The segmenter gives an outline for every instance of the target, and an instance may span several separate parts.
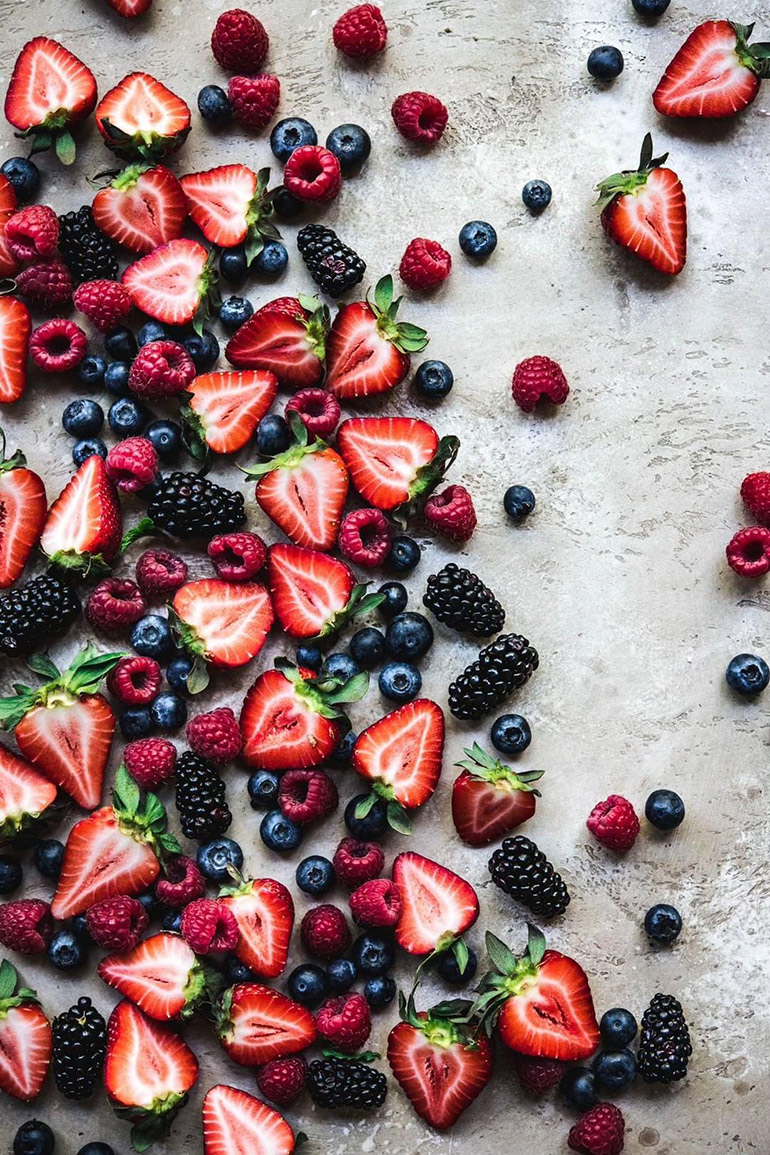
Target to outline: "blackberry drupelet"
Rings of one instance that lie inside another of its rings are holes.
[[[59,249],[63,260],[69,269],[75,285],[95,279],[118,280],[119,269],[115,245],[94,223],[91,206],[84,205],[79,210],[67,213],[59,217],[60,232],[59,239]]]
[[[10,590],[0,601],[0,653],[11,656],[30,653],[39,648],[44,648],[48,641],[63,634],[79,616],[81,609],[80,601],[69,585],[52,575],[41,575],[18,588]]]
[[[450,712],[459,719],[477,720],[485,716],[506,700],[513,690],[527,682],[533,672],[538,668],[539,660],[537,652],[522,635],[508,634],[501,636],[479,653],[478,658],[465,669],[450,685],[448,693]]]
[[[177,759],[175,772],[176,782],[176,807],[179,813],[183,833],[188,838],[202,842],[225,832],[232,822],[232,815],[227,805],[225,785],[213,763],[189,751],[184,753]]]
[[[242,493],[230,490],[192,472],[175,472],[159,479],[148,508],[148,514],[156,527],[175,537],[210,539],[219,534],[226,534],[245,525],[244,497]]]
[[[52,1026],[52,1057],[54,1077],[58,1090],[68,1099],[81,1100],[90,1096],[100,1078],[105,1059],[107,1036],[105,1019],[93,1006],[90,997],[83,996],[67,1011],[55,1017]]]
[[[488,863],[493,882],[503,891],[525,906],[535,915],[546,918],[554,917],[564,912],[570,901],[566,884],[534,842],[521,835],[504,839],[501,847],[494,852]]]
[[[689,1031],[679,1002],[674,996],[657,993],[642,1017],[639,1047],[637,1057],[638,1069],[645,1082],[666,1084],[683,1079],[687,1072],[688,1061],[692,1053]]]
[[[366,270],[366,264],[351,248],[343,243],[332,229],[315,223],[307,225],[300,230],[297,237],[298,249],[312,278],[325,294],[334,298],[339,297],[361,281]]]
[[[387,1093],[387,1082],[384,1074],[363,1062],[331,1057],[314,1061],[309,1066],[306,1078],[306,1083],[310,1096],[318,1106],[331,1108],[344,1107],[362,1110],[375,1110],[384,1104]]]
[[[504,624],[505,612],[501,604],[475,573],[449,562],[439,573],[429,576],[423,603],[440,622],[455,630],[467,632],[479,637],[488,637],[498,632]]]

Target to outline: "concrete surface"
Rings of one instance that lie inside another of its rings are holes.
[[[770,86],[742,118],[705,128],[663,122],[652,110],[650,92],[674,50],[711,6],[677,0],[656,26],[640,21],[627,0],[387,2],[390,43],[384,59],[363,67],[338,58],[329,31],[343,3],[265,0],[254,6],[272,35],[269,65],[282,79],[281,115],[305,114],[322,135],[346,119],[361,122],[373,136],[373,158],[324,216],[366,258],[373,279],[396,266],[407,240],[424,234],[447,244],[456,259],[451,280],[433,299],[406,302],[403,314],[431,330],[430,352],[452,364],[457,384],[449,400],[433,412],[401,389],[393,408],[427,417],[464,440],[453,476],[470,485],[476,500],[480,526],[469,547],[456,552],[504,597],[510,627],[527,634],[542,654],[540,671],[512,703],[531,720],[535,740],[522,763],[546,769],[542,801],[527,831],[565,872],[574,898],[566,916],[549,929],[550,942],[578,958],[590,974],[598,1010],[625,1003],[639,1016],[656,990],[677,994],[691,1024],[694,1054],[688,1082],[672,1090],[639,1087],[619,1100],[628,1120],[627,1150],[668,1155],[770,1150],[766,936],[768,921],[767,737],[764,705],[737,700],[724,686],[723,668],[736,651],[765,652],[770,597],[762,583],[747,585],[725,568],[723,546],[745,518],[737,490],[746,471],[768,467],[767,222],[764,183]],[[19,46],[35,33],[56,35],[94,68],[102,92],[134,67],[152,71],[193,104],[203,82],[224,81],[208,50],[208,35],[224,0],[157,0],[149,19],[124,24],[100,2],[2,2],[3,86]],[[428,1132],[395,1086],[378,1116],[353,1121],[298,1105],[287,1117],[310,1136],[309,1152],[411,1154],[417,1150],[562,1153],[573,1116],[555,1100],[532,1106],[519,1093],[507,1054],[499,1054],[495,1080],[449,1136]],[[683,180],[688,198],[691,255],[683,275],[666,283],[606,242],[591,204],[596,181],[636,160],[642,136],[649,129]],[[483,916],[469,939],[480,950],[483,927],[523,946],[523,913],[485,881],[487,853],[460,847],[448,816],[453,763],[473,737],[488,740],[487,729],[451,725],[442,784],[416,825],[412,845],[470,877],[479,887]],[[676,787],[688,805],[686,825],[669,838],[646,828],[630,856],[618,861],[589,841],[583,822],[595,801],[617,790],[639,806],[655,786]],[[11,446],[22,443],[54,495],[69,473],[70,444],[58,423],[72,383],[36,388],[5,420]],[[73,1155],[85,1140],[109,1139],[119,1155],[128,1151],[128,1132],[99,1098],[86,1106],[68,1105],[49,1088],[33,1108],[2,1102],[7,1135],[30,1114],[45,1117],[57,1131],[57,1155]],[[509,376],[519,358],[548,353],[564,365],[574,392],[555,416],[524,417],[510,403]],[[440,146],[425,156],[395,135],[388,110],[396,94],[424,86],[450,105],[450,128]],[[199,1101],[206,1088],[221,1079],[254,1090],[253,1075],[231,1066],[201,1024],[188,1033],[202,1062],[201,1082],[164,1148],[171,1154],[200,1149]],[[208,132],[197,126],[174,166],[182,173],[228,160],[270,164],[267,136]],[[76,173],[62,173],[46,158],[43,196],[62,210],[91,198],[84,180],[111,163],[92,127]],[[106,1015],[112,993],[86,976],[61,976],[26,960],[21,971],[56,1014],[87,988]],[[295,865],[264,854],[240,770],[227,775],[249,869],[290,879]],[[447,679],[471,657],[474,648],[437,629],[438,642],[424,668],[426,692],[444,703]],[[685,916],[682,939],[673,950],[651,950],[639,930],[644,911],[655,901],[674,901]],[[457,232],[474,216],[494,222],[501,244],[487,265],[475,268],[458,253]],[[616,84],[600,88],[584,71],[588,51],[601,42],[621,46],[627,68]],[[532,486],[539,506],[525,528],[507,526],[501,505],[504,488],[515,481]],[[532,219],[520,205],[520,188],[533,175],[550,180],[555,200],[541,219]],[[251,283],[254,301],[309,285],[286,228],[293,263],[277,288]],[[446,558],[428,541],[424,561],[410,583],[417,604],[427,578]],[[383,709],[376,691],[352,713],[357,729]],[[341,819],[305,846],[330,851],[340,835]],[[728,13],[759,22],[760,39],[770,38],[770,9]],[[394,1014],[379,1015],[372,1042],[382,1045]],[[215,698],[235,703],[236,687],[226,685]],[[252,500],[252,524],[271,533]],[[77,647],[72,637],[54,651],[65,658]],[[2,155],[19,151],[7,132]],[[407,843],[391,834],[389,851]]]

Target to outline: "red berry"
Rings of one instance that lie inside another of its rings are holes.
[[[284,184],[290,193],[302,201],[325,202],[336,198],[341,186],[341,170],[338,158],[327,149],[321,146],[306,145],[296,149],[289,158],[284,169]]]
[[[239,929],[235,916],[225,904],[216,900],[201,898],[186,905],[182,914],[180,928],[182,935],[196,953],[204,955],[216,952],[233,950],[238,943]]]
[[[756,578],[762,576],[770,570],[770,529],[762,526],[751,526],[736,533],[726,547],[726,556],[729,567],[743,577]]]
[[[85,613],[87,619],[93,627],[107,634],[118,634],[128,629],[147,613],[147,605],[138,586],[128,579],[107,578],[98,583],[88,598]]]
[[[144,552],[137,561],[136,570],[136,578],[140,588],[147,597],[164,596],[172,593],[186,583],[188,575],[187,563],[179,556],[165,549],[151,549]]]
[[[186,728],[187,740],[194,753],[219,764],[230,762],[240,754],[243,742],[240,727],[232,709],[228,707],[220,707],[210,712],[199,715],[189,721]]]
[[[756,522],[762,525],[770,525],[770,472],[757,472],[748,475],[742,483],[740,493],[743,500]]]
[[[416,91],[400,95],[392,105],[391,114],[396,127],[401,135],[412,142],[431,145],[440,139],[447,125],[448,113],[446,106],[437,98],[425,92]]]
[[[565,1063],[557,1059],[536,1058],[518,1054],[514,1054],[514,1062],[521,1087],[527,1093],[536,1097],[542,1096],[561,1082],[566,1068]]]
[[[123,761],[129,773],[142,788],[153,791],[171,779],[174,772],[177,754],[176,747],[166,739],[153,737],[135,740],[125,747],[123,754]]]
[[[280,100],[280,82],[277,77],[269,74],[262,74],[254,76],[233,76],[228,84],[228,95],[235,119],[245,127],[259,131],[266,127],[275,114]]]
[[[352,917],[357,924],[363,927],[389,927],[395,925],[400,918],[402,907],[401,896],[397,886],[389,879],[377,878],[364,883],[351,894],[349,900]]]
[[[360,841],[351,837],[346,837],[339,844],[333,858],[333,864],[338,881],[343,885],[351,889],[379,876],[384,866],[384,853],[378,843]]]
[[[119,325],[130,312],[132,307],[131,298],[126,288],[119,282],[103,279],[80,283],[73,296],[75,307],[87,317],[99,332],[105,333]]]
[[[399,271],[401,278],[410,289],[422,291],[432,289],[441,283],[448,277],[451,270],[451,255],[437,242],[423,238],[416,238],[409,243],[400,262]]]
[[[464,542],[470,539],[477,525],[477,518],[471,495],[465,487],[453,483],[440,493],[434,493],[425,504],[424,515],[429,526],[448,539],[459,542]]]
[[[218,577],[226,581],[240,582],[251,580],[263,566],[267,553],[265,544],[257,534],[246,532],[235,532],[214,537],[208,544],[207,550],[216,570]]]
[[[44,310],[53,311],[69,306],[72,299],[72,279],[68,268],[59,258],[48,261],[41,261],[22,270],[16,277],[16,286],[27,302]]]
[[[296,413],[311,435],[324,439],[329,437],[336,428],[341,416],[341,409],[337,398],[330,392],[321,388],[308,388],[299,391],[290,398],[285,407],[286,420],[289,421],[292,413]]]
[[[340,528],[338,542],[340,552],[347,558],[357,564],[369,568],[377,567],[383,564],[391,549],[392,533],[390,524],[382,511],[372,508],[363,508],[351,511],[343,518]]]
[[[168,340],[152,341],[141,348],[131,365],[128,381],[129,387],[136,396],[142,399],[160,399],[177,395],[187,389],[196,376],[195,365],[185,347],[176,342]]]
[[[258,1069],[256,1075],[257,1084],[261,1094],[267,1099],[280,1106],[287,1106],[294,1102],[303,1089],[308,1065],[303,1058],[295,1056],[287,1058],[274,1059]]]
[[[47,259],[56,255],[59,236],[59,223],[57,215],[52,208],[42,205],[33,205],[21,209],[8,219],[5,231],[6,242],[9,250],[19,261],[30,262]]]
[[[33,362],[41,371],[49,373],[59,373],[74,369],[85,357],[88,346],[87,337],[83,330],[73,322],[62,318],[55,318],[41,324],[31,335],[29,345],[29,353]]]
[[[237,8],[222,13],[218,18],[211,37],[211,46],[214,57],[223,69],[247,75],[259,73],[268,52],[269,44],[268,35],[261,21],[254,15],[242,9]]]
[[[177,855],[168,860],[165,867],[165,877],[160,879],[156,884],[155,890],[158,900],[175,909],[181,909],[205,895],[206,885],[205,879],[194,860],[186,855]]]
[[[308,952],[321,958],[330,959],[342,955],[351,945],[351,935],[344,914],[336,907],[330,904],[322,904],[307,911],[301,923],[301,941]]]
[[[128,951],[137,945],[149,920],[143,905],[134,897],[122,895],[97,902],[86,911],[86,922],[89,935],[96,944],[109,950]]]
[[[317,769],[298,769],[286,771],[281,778],[278,801],[283,814],[292,821],[301,824],[319,820],[325,817],[337,807],[339,799],[336,785],[325,771]]]
[[[44,952],[53,932],[53,923],[50,912],[50,904],[38,899],[24,899],[0,905],[0,945],[23,954],[36,954]]]
[[[524,360],[517,365],[512,378],[512,393],[514,401],[525,412],[532,412],[540,401],[549,401],[559,406],[566,400],[569,393],[569,385],[559,364],[546,356],[533,356]]]
[[[149,439],[139,436],[124,439],[110,449],[106,459],[106,471],[121,492],[128,493],[137,493],[152,483],[158,470],[158,454]]]
[[[621,852],[628,851],[634,844],[640,829],[640,824],[632,804],[622,796],[613,794],[595,806],[590,814],[586,824],[589,830],[602,845],[614,851]]]
[[[346,55],[353,58],[364,58],[372,56],[385,49],[388,30],[381,11],[376,5],[365,3],[351,8],[338,18],[333,27],[332,34],[335,47]]]
[[[162,673],[159,664],[152,658],[135,655],[122,658],[108,675],[107,686],[111,694],[123,704],[139,706],[151,703],[159,692],[162,679]]]
[[[308,315],[297,298],[289,297],[281,297],[268,302],[255,311],[254,316],[262,316],[274,313],[302,319],[306,319]]]
[[[316,1026],[319,1034],[326,1044],[334,1048],[351,1054],[360,1050],[371,1033],[371,1015],[366,999],[360,993],[348,993],[328,1000],[318,1009],[315,1015]]]
[[[625,1129],[624,1118],[619,1108],[610,1103],[600,1102],[583,1115],[569,1132],[568,1145],[571,1150],[579,1152],[583,1155],[620,1155],[624,1146],[624,1135]]]

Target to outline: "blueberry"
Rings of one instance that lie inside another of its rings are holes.
[[[397,993],[397,986],[395,981],[390,975],[380,975],[368,979],[364,986],[364,997],[372,1010],[382,1010],[391,1004]]]
[[[320,1004],[326,996],[328,990],[325,972],[320,966],[313,964],[302,964],[294,968],[288,977],[287,984],[289,995],[297,1002],[307,1007],[314,1007]]]
[[[423,656],[433,644],[434,634],[431,624],[424,615],[414,612],[404,612],[395,616],[388,624],[385,637],[386,646],[389,653],[396,658],[415,660]]]
[[[129,389],[128,382],[130,367],[126,362],[120,361],[116,361],[106,366],[103,380],[104,388],[115,397],[124,398],[128,395]]]
[[[667,945],[673,943],[678,937],[682,928],[682,918],[676,908],[667,904],[656,904],[647,911],[644,920],[644,929],[650,939],[655,942]]]
[[[271,278],[277,277],[286,269],[289,258],[287,248],[278,240],[268,240],[252,263],[253,270],[261,276]]]
[[[87,941],[92,941],[88,931],[86,915],[84,913],[74,916],[71,920],[71,926],[75,932]]]
[[[194,333],[183,338],[181,343],[185,347],[193,362],[198,373],[203,373],[209,370],[217,363],[220,353],[219,343],[214,333],[204,328],[201,334]]]
[[[371,669],[380,664],[383,660],[385,653],[385,638],[381,631],[374,627],[366,626],[355,632],[350,641],[349,648],[352,657],[362,669]]]
[[[73,463],[79,468],[87,458],[93,455],[98,455],[104,460],[107,456],[108,450],[104,442],[98,438],[87,438],[77,441],[73,447],[72,454]]]
[[[756,694],[764,690],[767,686],[770,679],[770,669],[764,659],[754,655],[743,653],[735,656],[730,662],[726,670],[726,679],[729,686],[739,694],[748,696]]]
[[[493,226],[485,221],[475,220],[465,224],[459,233],[459,245],[464,254],[475,259],[483,259],[489,256],[497,246],[497,235]]]
[[[124,397],[113,403],[108,412],[108,423],[113,432],[122,439],[140,434],[148,423],[149,413],[145,406],[132,398]]]
[[[530,744],[532,735],[530,727],[527,721],[523,716],[516,714],[505,714],[496,719],[491,728],[491,740],[496,749],[507,756],[515,755],[524,751]]]
[[[244,248],[241,246],[224,250],[221,254],[219,261],[219,271],[222,279],[232,284],[242,284],[246,279],[248,272],[248,262]]]
[[[268,414],[258,422],[256,438],[258,452],[263,456],[272,457],[283,452],[290,447],[291,438],[288,425],[284,418],[277,414]]]
[[[326,858],[319,855],[311,855],[302,860],[296,870],[296,882],[300,890],[310,895],[317,896],[325,894],[331,887],[336,879],[333,864]]]
[[[61,870],[64,854],[64,846],[61,841],[54,839],[45,839],[37,844],[34,854],[34,862],[37,869],[43,877],[53,880],[58,880]]]
[[[173,731],[178,729],[187,722],[187,705],[185,699],[179,694],[173,691],[162,691],[151,704],[150,709],[153,722],[158,729],[166,731]]]
[[[322,666],[320,678],[335,678],[344,683],[361,672],[359,665],[350,655],[342,652],[336,652],[327,656]]]
[[[27,158],[18,156],[10,158],[4,162],[0,168],[0,172],[13,186],[17,198],[20,203],[31,201],[35,198],[40,184],[40,171],[34,162]]]
[[[350,765],[353,747],[357,736],[352,730],[348,730],[331,754],[327,757],[326,762],[328,766],[337,769],[346,769]]]
[[[369,933],[364,933],[355,940],[351,949],[351,957],[359,972],[367,976],[378,976],[391,969],[394,962],[395,952],[392,942],[383,936]]]
[[[531,490],[524,486],[514,485],[508,488],[504,495],[503,503],[506,514],[516,523],[520,522],[527,518],[535,506],[535,497]]]
[[[77,1155],[114,1155],[113,1148],[105,1143],[96,1141],[85,1144],[77,1153]]]
[[[173,648],[173,637],[167,618],[154,614],[149,614],[139,620],[133,627],[130,634],[130,643],[132,647],[139,655],[161,660],[167,656]]]
[[[223,961],[222,969],[229,984],[234,984],[246,982],[261,982],[261,979],[245,964],[234,954],[231,953],[226,955]]]
[[[153,720],[149,709],[145,707],[129,707],[120,714],[119,723],[122,735],[128,740],[146,737],[153,732]]]
[[[62,416],[62,425],[65,431],[72,436],[79,438],[84,438],[95,435],[100,431],[104,422],[104,411],[98,403],[90,399],[84,398],[78,398],[69,403],[64,410]]]
[[[636,1060],[634,1055],[629,1049],[623,1049],[601,1052],[593,1062],[593,1070],[600,1085],[607,1090],[613,1092],[618,1092],[632,1083],[636,1076]]]
[[[220,86],[211,84],[200,88],[197,99],[197,104],[200,115],[206,122],[216,125],[224,125],[232,119],[232,108],[227,94]]]
[[[633,1014],[625,1008],[612,1008],[603,1014],[599,1025],[603,1042],[611,1048],[624,1048],[635,1038],[638,1028],[637,1022]]]
[[[219,836],[205,843],[199,847],[197,854],[197,864],[202,874],[211,881],[223,883],[231,883],[233,879],[230,868],[237,872],[242,870],[244,859],[243,851],[237,842],[227,837]]]
[[[334,994],[340,994],[350,989],[358,976],[356,967],[352,960],[344,958],[338,958],[329,962],[326,968],[326,980],[329,991]]]
[[[448,395],[454,385],[454,377],[451,369],[445,362],[438,360],[428,360],[420,364],[416,372],[413,383],[416,392],[428,400],[439,400]]]
[[[570,1067],[565,1073],[560,1084],[561,1090],[566,1100],[582,1112],[589,1109],[596,1104],[598,1097],[596,1077],[592,1071],[584,1067]]]
[[[602,81],[607,81],[615,79],[622,73],[624,66],[624,60],[621,51],[613,46],[601,46],[592,50],[587,61],[587,69],[591,76]]]
[[[169,334],[166,326],[156,320],[152,319],[144,324],[139,330],[136,337],[137,343],[140,348],[157,341],[168,340]]]
[[[22,869],[20,864],[15,858],[5,855],[0,855],[0,895],[7,895],[13,893],[21,885],[22,879]]]
[[[159,912],[161,904],[153,891],[147,891],[136,896],[137,901],[142,905],[149,918],[155,917]]]
[[[305,146],[315,146],[318,142],[317,132],[310,122],[300,117],[289,117],[279,121],[272,130],[270,137],[270,147],[275,157],[284,164],[297,148]]]
[[[542,213],[550,204],[552,197],[552,188],[546,181],[539,179],[534,179],[527,182],[522,189],[522,200],[525,206],[531,213],[536,214]]]
[[[685,818],[685,807],[683,801],[679,795],[673,791],[666,789],[659,789],[650,794],[645,805],[645,814],[648,821],[657,829],[667,831],[677,828]]]
[[[303,214],[304,210],[304,203],[300,200],[292,195],[284,186],[279,186],[275,191],[273,195],[273,207],[276,214],[279,218],[289,221],[295,220]]]
[[[187,680],[193,668],[194,662],[188,657],[184,655],[175,658],[170,661],[166,670],[166,679],[170,687],[180,693],[187,693]]]
[[[174,909],[169,909],[164,914],[161,920],[161,925],[164,930],[174,933],[179,933],[181,924],[181,911]]]
[[[260,824],[260,836],[264,844],[270,849],[280,853],[290,852],[301,844],[303,837],[303,828],[284,816],[278,808],[266,813]]]
[[[362,841],[374,840],[379,838],[386,832],[388,825],[386,811],[386,804],[382,799],[378,799],[364,817],[357,818],[355,812],[359,804],[368,798],[368,794],[360,794],[351,799],[345,808],[344,821],[347,828],[352,836]]]
[[[107,354],[115,360],[131,362],[135,356],[138,350],[136,338],[131,330],[126,327],[122,326],[111,330],[104,336],[104,344]]]
[[[356,124],[348,123],[336,127],[328,135],[325,142],[326,148],[336,156],[343,172],[352,172],[359,168],[369,157],[371,150],[371,138],[364,128]]]
[[[51,1155],[55,1147],[55,1137],[53,1131],[46,1123],[36,1120],[30,1120],[19,1126],[13,1141],[13,1155]]]
[[[408,602],[408,593],[405,586],[401,583],[396,581],[390,581],[380,586],[378,592],[385,597],[378,607],[380,615],[387,620],[404,611]]]
[[[401,661],[391,661],[384,666],[379,674],[378,683],[379,689],[382,695],[389,700],[398,703],[403,703],[413,700],[420,691],[422,683],[421,675],[417,667],[409,663]]]
[[[236,296],[231,296],[223,302],[220,308],[220,322],[226,331],[233,332],[250,319],[254,312],[254,307],[248,299]]]
[[[670,3],[670,0],[632,0],[633,7],[637,13],[645,17],[652,18],[658,17],[666,11]]]
[[[267,770],[256,770],[248,779],[247,788],[252,809],[259,810],[273,810],[277,805],[280,782],[279,776]]]
[[[316,673],[320,672],[321,667],[323,663],[323,654],[319,647],[311,645],[301,645],[297,647],[296,656],[297,665]]]
[[[87,956],[87,941],[72,929],[65,928],[55,932],[48,943],[47,954],[53,966],[60,970],[71,970],[83,964]]]
[[[161,419],[151,423],[146,429],[145,434],[161,458],[165,460],[174,460],[178,455],[182,446],[182,428],[176,421]]]
[[[76,371],[78,379],[84,384],[91,388],[100,388],[103,386],[107,367],[107,363],[102,357],[95,355],[89,355],[84,358],[78,366]]]
[[[421,559],[421,550],[417,543],[411,538],[405,535],[396,535],[392,540],[390,551],[387,558],[387,565],[392,571],[402,573],[409,572],[415,568]]]

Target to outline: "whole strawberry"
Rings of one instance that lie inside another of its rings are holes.
[[[0,945],[23,954],[36,954],[44,952],[53,932],[53,925],[50,904],[38,899],[24,899],[0,905]]]
[[[351,942],[351,935],[344,915],[338,908],[330,904],[322,904],[307,911],[301,923],[301,938],[303,945],[308,952],[321,958],[336,958],[347,950]]]
[[[228,707],[221,707],[207,713],[198,715],[189,721],[186,728],[187,740],[193,752],[218,764],[225,764],[232,761],[240,754],[242,747],[242,736],[238,722],[232,709]]]
[[[409,243],[402,257],[399,268],[400,277],[408,287],[414,290],[423,291],[435,288],[449,276],[451,269],[451,256],[438,242],[424,238],[416,238]]]
[[[167,739],[151,737],[137,740],[128,744],[123,751],[123,760],[127,770],[141,788],[154,791],[173,777],[177,754],[176,747]]]
[[[128,382],[130,390],[141,399],[160,399],[177,395],[187,389],[196,376],[195,365],[185,347],[176,342],[168,340],[161,340],[148,343],[138,353],[131,365]]]
[[[74,292],[73,299],[76,308],[85,315],[99,332],[105,333],[118,326],[131,311],[132,303],[127,290],[120,282],[103,279],[82,282]]]
[[[335,47],[344,54],[352,58],[368,58],[384,50],[387,40],[388,30],[380,9],[375,4],[365,3],[351,8],[340,16],[333,26],[332,35]]]
[[[156,895],[159,901],[175,909],[182,909],[194,901],[204,897],[206,889],[205,879],[194,860],[184,855],[175,855],[165,865],[165,876],[156,883]]]
[[[595,806],[588,818],[586,824],[589,830],[602,845],[611,850],[618,852],[626,852],[632,848],[640,830],[640,823],[632,805],[628,800],[621,796],[613,794]]]
[[[152,483],[158,470],[158,454],[149,439],[141,436],[134,436],[122,440],[110,448],[106,460],[106,472],[121,492],[131,494],[138,493]]]
[[[280,82],[277,77],[269,74],[261,74],[253,76],[232,76],[228,86],[228,96],[235,119],[246,128],[258,131],[263,129],[272,119],[277,109],[280,98]]]
[[[252,75],[260,72],[269,48],[269,40],[267,32],[259,19],[251,13],[239,8],[223,12],[218,18],[211,37],[211,46],[214,57],[224,70],[247,75]]]
[[[20,261],[29,262],[48,259],[56,255],[59,236],[59,223],[57,215],[50,207],[42,205],[32,205],[21,209],[8,220],[5,231],[6,243],[12,254]]]
[[[134,897],[123,895],[107,899],[93,905],[86,913],[86,921],[89,935],[96,944],[111,951],[127,951],[132,949],[140,942],[142,933],[148,924],[148,916],[142,904]]]
[[[545,356],[533,356],[524,360],[517,365],[512,378],[512,394],[515,402],[523,412],[533,412],[540,401],[547,401],[560,406],[567,398],[570,389],[565,376],[557,362]]]
[[[303,1089],[308,1065],[302,1057],[296,1056],[271,1060],[257,1070],[256,1081],[261,1094],[267,1099],[280,1106],[288,1106],[295,1101]]]
[[[427,145],[435,144],[444,133],[448,119],[447,107],[436,97],[422,91],[415,91],[399,96],[393,103],[391,113],[395,126],[401,135],[412,142]]]
[[[426,503],[423,512],[428,526],[447,538],[459,542],[464,542],[470,539],[477,525],[477,518],[471,495],[465,487],[455,484],[449,486],[439,493],[432,494]]]
[[[337,1050],[352,1054],[360,1050],[368,1038],[371,1031],[371,1017],[368,1004],[360,993],[349,993],[344,995],[328,999],[317,1011],[315,1017],[318,1033],[327,1045]]]
[[[746,476],[741,485],[740,493],[743,500],[756,522],[763,526],[770,526],[770,472],[756,472]]]
[[[394,926],[399,920],[402,910],[402,902],[399,890],[391,880],[379,878],[362,883],[351,895],[349,900],[352,917],[358,925],[367,928]]]
[[[620,1155],[623,1149],[625,1125],[622,1113],[613,1103],[599,1102],[583,1115],[569,1132],[568,1145],[571,1150],[587,1155]]]
[[[198,954],[203,955],[234,950],[237,945],[240,934],[235,916],[225,904],[216,900],[201,898],[186,905],[183,911],[180,926],[181,933],[191,948]]]

